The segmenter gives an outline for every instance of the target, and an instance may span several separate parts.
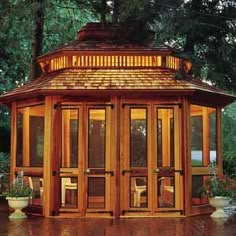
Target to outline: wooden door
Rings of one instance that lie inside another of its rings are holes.
[[[150,177],[151,167],[150,136],[149,134],[150,130],[150,107],[145,105],[141,106],[132,106],[126,105],[123,110],[122,119],[123,122],[122,127],[122,135],[121,139],[122,145],[121,149],[122,153],[121,158],[121,206],[122,211],[121,214],[124,215],[140,214],[142,215],[147,214],[151,214],[151,201],[150,188],[151,184]]]
[[[154,111],[153,113],[154,117],[153,121],[154,125],[154,144],[153,167],[153,206],[154,214],[163,213],[169,213],[174,212],[178,214],[182,213],[181,205],[182,205],[180,197],[182,193],[182,168],[180,158],[180,137],[179,108],[176,104],[176,106],[154,106]]]
[[[57,178],[60,187],[57,191],[60,200],[59,207],[61,213],[65,214],[75,213],[81,216],[104,213],[105,214],[112,214],[110,203],[110,182],[114,174],[110,167],[110,127],[111,107],[105,105],[70,103],[69,104],[63,103],[60,107],[61,120],[58,124],[61,130],[60,145],[60,155],[56,155],[60,160],[59,168],[54,174],[60,178]]]
[[[86,215],[101,214],[108,215],[112,215],[110,194],[111,188],[111,179],[115,175],[111,167],[110,156],[111,158],[110,150],[111,130],[110,132],[111,114],[111,107],[107,106],[97,106],[95,104],[87,106],[86,112],[87,128],[87,137],[85,157],[85,167],[84,171],[85,181],[85,207]]]
[[[82,215],[83,200],[83,179],[84,177],[82,172],[83,168],[83,155],[84,149],[82,140],[83,130],[83,108],[82,104],[75,104],[61,104],[60,109],[61,107],[61,149],[59,175],[60,176],[59,181],[60,189],[59,194],[60,198],[60,212],[76,212]]]
[[[177,212],[181,210],[180,196],[181,194],[181,168],[179,151],[180,147],[179,140],[179,107],[174,105],[170,106],[159,106],[149,103],[141,105],[125,105],[123,109],[122,116],[121,159],[121,215],[125,216],[146,215],[159,215],[165,212]]]

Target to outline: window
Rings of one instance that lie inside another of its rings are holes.
[[[19,108],[17,111],[17,139],[16,156],[16,166],[19,167],[23,165],[23,114],[21,110]]]
[[[79,109],[63,109],[62,112],[62,158],[61,167],[65,167],[74,168],[78,167],[79,149],[78,141],[79,135],[79,125],[80,123],[78,113],[79,115]]]
[[[173,108],[158,108],[157,111],[157,162],[159,167],[165,166],[168,167],[173,167],[174,165],[174,113]]]
[[[217,161],[217,145],[216,130],[217,128],[216,123],[218,122],[216,118],[216,109],[210,107],[195,105],[191,105],[190,109],[191,115],[191,148],[192,170],[192,205],[194,206],[206,204],[208,203],[207,198],[203,196],[203,192],[202,192],[205,182],[208,177],[205,173],[209,173],[208,167],[211,161]]]
[[[19,166],[34,167],[43,167],[44,141],[44,105],[36,105],[34,106],[18,108],[17,111],[17,141],[16,162],[16,166],[21,167]],[[23,136],[30,138],[23,138]]]
[[[132,108],[130,111],[130,166],[133,167],[146,167],[147,165],[147,116],[146,112],[147,113],[146,109],[140,108]]]
[[[216,109],[214,108],[195,105],[191,105],[191,150],[192,166],[208,166],[211,161],[216,161],[216,145],[217,147],[216,138]]]
[[[203,162],[203,133],[202,120],[202,116],[192,116],[191,119],[191,146],[192,164],[194,166],[201,166]]]
[[[106,113],[105,109],[89,109],[89,128],[88,132],[89,136],[89,153],[88,167],[91,168],[104,168],[105,166],[105,146],[106,126]]]

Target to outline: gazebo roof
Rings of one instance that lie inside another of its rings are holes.
[[[141,42],[123,40],[123,33],[111,25],[105,29],[99,24],[90,23],[80,30],[78,34],[78,39],[69,44],[55,50],[38,58],[38,61],[44,73],[41,77],[22,86],[0,96],[0,102],[6,103],[27,98],[34,96],[59,95],[94,95],[95,93],[112,94],[116,93],[123,94],[134,94],[138,92],[149,95],[152,94],[156,96],[165,95],[189,94],[194,102],[204,98],[212,104],[217,105],[224,106],[235,100],[235,97],[225,92],[199,80],[193,78],[187,74],[189,69],[187,61],[173,55],[174,50],[163,46],[157,48],[149,37],[145,40]],[[176,79],[176,73],[184,68],[184,74],[182,79]]]
[[[165,95],[165,93],[176,95],[177,93],[182,94],[192,94],[207,93],[209,97],[214,97],[217,93],[217,104],[225,105],[235,99],[235,97],[228,94],[221,90],[207,84],[199,80],[192,79],[190,80],[180,80],[174,79],[175,72],[171,70],[157,69],[140,69],[138,70],[130,69],[63,69],[45,75],[34,81],[28,83],[23,86],[0,96],[0,101],[9,102],[14,100],[27,98],[33,95],[33,94],[38,96],[50,94],[61,95],[61,94],[76,95],[82,95],[99,91],[110,93],[128,93],[130,94],[140,92],[146,92],[149,94],[154,94]]]

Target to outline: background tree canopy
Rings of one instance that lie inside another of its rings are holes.
[[[0,93],[5,92],[26,82],[31,79],[35,79],[40,75],[40,71],[35,61],[36,57],[76,38],[77,31],[88,22],[95,21],[119,23],[130,30],[133,38],[142,39],[144,29],[149,28],[155,32],[155,39],[157,44],[166,44],[179,50],[179,56],[193,60],[194,66],[191,72],[195,77],[209,81],[214,85],[235,93],[236,87],[236,2],[231,0],[125,0],[0,0]],[[233,131],[236,126],[236,103],[223,111],[224,121],[224,156],[236,156],[236,135]],[[9,132],[10,128],[9,119],[9,111],[1,106],[0,113],[1,118],[0,125],[1,134]]]

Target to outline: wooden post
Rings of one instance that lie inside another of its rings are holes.
[[[10,164],[11,162],[10,173],[10,177],[11,181],[13,180],[15,176],[14,176],[16,165],[16,160],[17,142],[17,111],[16,102],[13,102],[11,108],[11,159]]]
[[[120,216],[120,164],[120,102],[119,97],[115,96],[111,98],[111,103],[114,104],[114,108],[112,109],[111,122],[111,167],[114,171],[114,176],[112,182],[111,192],[112,206],[112,210],[113,208],[115,218],[119,218]]]
[[[29,147],[30,143],[30,129],[29,110],[31,108],[27,107],[22,109],[24,110],[23,114],[23,166],[30,166],[30,156],[29,151],[30,151]]]
[[[221,117],[222,119],[221,109],[219,106],[216,110],[216,118],[217,124],[216,131],[216,135],[217,141],[216,139],[217,147],[217,164],[219,168],[219,173],[223,173],[223,167],[222,150],[222,121]]]
[[[192,206],[191,201],[192,203],[192,196],[191,198],[192,192],[192,180],[191,175],[192,177],[191,166],[191,155],[190,140],[191,136],[190,125],[190,105],[187,99],[183,99],[182,120],[182,138],[181,136],[182,142],[182,148],[183,168],[184,172],[183,181],[184,179],[183,188],[183,193],[184,191],[183,198],[184,213],[186,216],[190,215]]]
[[[52,206],[51,191],[52,191],[51,180],[52,166],[51,168],[52,162],[52,149],[53,145],[52,141],[52,128],[53,108],[53,101],[52,97],[46,97],[45,100],[45,123],[44,144],[44,164],[43,173],[44,185],[44,189],[43,193],[44,195],[43,200],[44,198],[43,207],[43,215],[47,217],[51,215],[52,210]]]

